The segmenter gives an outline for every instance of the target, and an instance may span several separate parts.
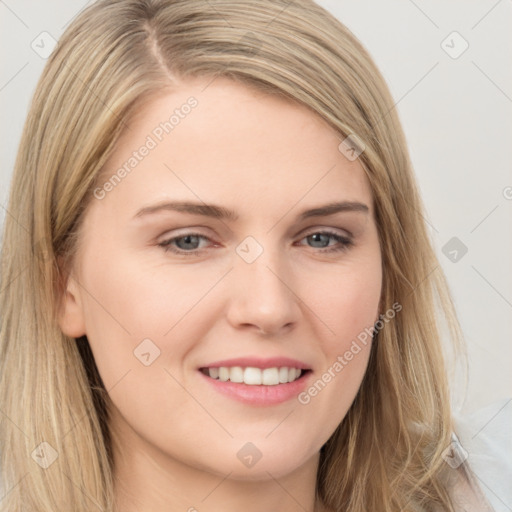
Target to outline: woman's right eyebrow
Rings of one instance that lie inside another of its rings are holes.
[[[234,211],[219,205],[211,204],[207,204],[203,202],[177,201],[163,201],[158,203],[144,207],[135,214],[134,218],[139,218],[147,215],[170,211],[174,211],[188,214],[205,216],[233,222],[239,219],[239,215]],[[369,208],[365,203],[354,201],[340,201],[317,206],[303,211],[298,215],[298,220],[304,220],[308,218],[328,216],[341,212],[356,212],[369,213]]]
[[[212,204],[208,204],[201,202],[175,201],[164,201],[144,207],[137,212],[134,218],[136,218],[151,214],[159,213],[167,211],[174,211],[182,213],[212,217],[221,220],[236,221],[240,217],[235,212],[224,207]]]

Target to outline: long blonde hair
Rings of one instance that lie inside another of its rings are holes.
[[[112,449],[107,424],[107,396],[86,341],[65,337],[56,323],[63,276],[76,248],[77,233],[100,171],[132,115],[150,96],[191,76],[225,76],[246,85],[306,105],[338,131],[341,141],[350,134],[365,145],[359,158],[371,184],[382,253],[383,277],[381,312],[398,302],[403,310],[377,334],[361,389],[343,421],[322,449],[317,482],[317,497],[336,512],[380,511],[453,510],[446,485],[446,466],[441,453],[450,443],[452,427],[447,380],[440,339],[442,319],[455,343],[461,338],[450,295],[427,232],[402,129],[388,88],[365,49],[341,22],[311,0],[211,0],[207,3],[190,0],[101,0],[84,10],[68,27],[48,61],[34,95],[17,156],[3,239],[1,270],[0,408],[1,448],[1,478],[7,495],[0,504],[2,511],[114,510]]]

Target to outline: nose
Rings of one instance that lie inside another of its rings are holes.
[[[238,257],[231,275],[227,318],[230,324],[237,329],[252,329],[260,334],[269,335],[279,335],[293,328],[297,323],[301,314],[300,304],[301,300],[298,295],[297,283],[285,261],[283,254],[279,255],[276,250],[271,256],[270,251],[266,250],[251,264]]]

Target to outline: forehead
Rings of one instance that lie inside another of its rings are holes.
[[[307,107],[275,95],[270,95],[225,78],[217,78],[212,81],[196,79],[182,84],[176,90],[158,95],[141,105],[129,122],[128,126],[104,168],[99,185],[110,184],[106,200],[101,202],[118,208],[143,206],[148,202],[169,198],[190,199],[223,204],[238,211],[241,206],[248,212],[257,211],[270,215],[276,213],[271,204],[291,207],[295,203],[348,200],[372,200],[369,184],[359,161],[349,161],[339,148],[342,137],[318,115]]]

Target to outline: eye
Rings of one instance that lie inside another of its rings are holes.
[[[180,236],[171,238],[163,241],[157,245],[161,247],[167,252],[168,251],[178,254],[187,255],[198,255],[201,250],[199,247],[201,240],[211,240],[207,237],[197,233],[187,233]]]
[[[340,235],[340,234],[328,231],[321,231],[317,232],[313,232],[302,239],[314,243],[313,248],[319,248],[321,253],[338,252],[346,250],[353,245],[353,241],[348,237]],[[329,240],[334,240],[338,244],[329,245]]]
[[[186,256],[199,256],[204,248],[200,246],[201,240],[208,241],[212,241],[207,237],[198,233],[189,232],[179,236],[170,238],[159,243],[158,246],[163,248],[164,251]],[[311,247],[318,249],[322,253],[338,252],[346,250],[353,245],[353,241],[348,237],[329,231],[321,231],[312,233],[301,239],[312,243]],[[332,239],[336,242],[334,245],[329,243]]]

